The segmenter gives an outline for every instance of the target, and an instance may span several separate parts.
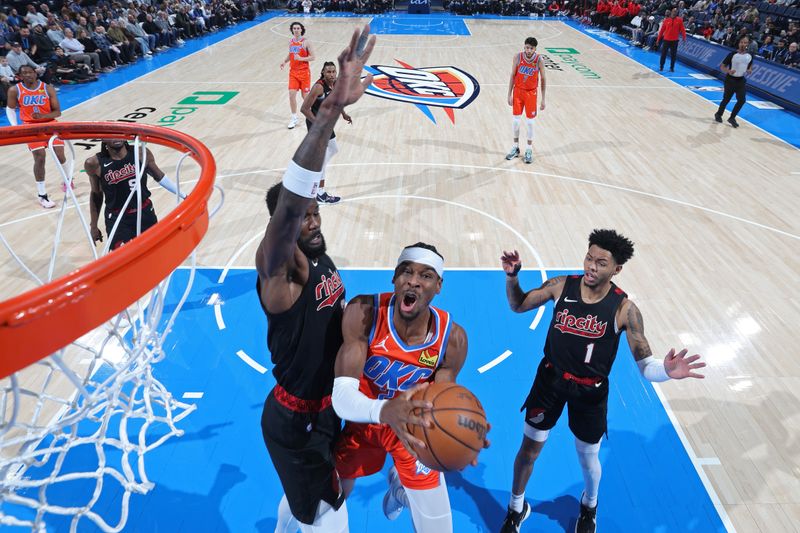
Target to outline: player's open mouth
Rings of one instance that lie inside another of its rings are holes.
[[[404,295],[401,301],[401,311],[408,313],[412,311],[417,301],[417,295],[412,292],[408,292],[404,294]]]
[[[319,244],[321,243],[322,237],[321,233],[317,233],[311,238],[309,242],[314,245]]]

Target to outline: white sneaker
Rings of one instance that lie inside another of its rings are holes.
[[[389,488],[384,496],[382,505],[384,514],[388,520],[396,520],[400,515],[405,506],[398,497],[404,490],[403,486],[400,483],[396,468],[392,467],[389,472]]]
[[[298,119],[297,116],[292,116],[287,126],[288,129],[292,129],[296,127],[298,123]]]
[[[38,198],[40,204],[43,208],[48,209],[54,208],[57,205],[52,201],[50,200],[46,194],[44,195],[39,195]]]

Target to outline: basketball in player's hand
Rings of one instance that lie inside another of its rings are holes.
[[[471,463],[483,448],[488,426],[484,409],[476,397],[466,388],[455,383],[433,383],[416,393],[412,399],[432,402],[433,406],[423,414],[432,422],[429,428],[413,425],[408,426],[410,433],[427,444],[425,449],[415,448],[419,461],[430,468],[441,471],[461,470]]]

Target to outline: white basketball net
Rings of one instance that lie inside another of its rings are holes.
[[[161,282],[146,296],[106,323],[45,359],[0,381],[0,525],[28,526],[35,531],[43,531],[49,515],[71,516],[70,531],[78,531],[82,520],[89,520],[106,532],[121,531],[126,524],[130,494],[146,494],[153,486],[146,473],[145,456],[170,438],[184,434],[175,425],[194,410],[196,406],[177,401],[152,373],[152,365],[165,358],[164,341],[189,292],[194,278],[195,253],[190,258],[188,280],[179,303],[168,317],[163,314],[165,299],[172,275]],[[74,174],[74,148],[67,142],[67,162],[58,168],[67,187],[61,207],[47,276],[43,280],[16,254],[0,232],[0,240],[22,269],[38,284],[49,282],[53,277],[64,218],[67,210],[79,216],[95,259],[97,255],[81,206],[69,184]],[[126,204],[141,205],[140,181],[144,171],[143,144],[136,137],[132,147],[136,154],[136,187],[132,189]],[[175,180],[180,188],[180,166],[188,154],[183,154],[177,165]],[[53,161],[57,161],[51,140],[48,150]],[[108,236],[103,254],[107,252],[113,236]],[[98,502],[102,502],[103,513],[94,510]],[[115,503],[114,511],[110,512],[109,499]]]

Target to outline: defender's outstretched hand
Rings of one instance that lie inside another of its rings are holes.
[[[685,357],[688,352],[686,348],[676,354],[674,348],[669,351],[665,358],[664,365],[666,371],[670,378],[675,379],[683,379],[688,377],[701,379],[706,376],[693,371],[707,366],[704,362],[697,362],[701,357],[698,353],[689,357]]]
[[[337,109],[341,109],[356,102],[363,94],[366,89],[372,82],[372,75],[368,75],[362,79],[361,75],[365,64],[373,50],[375,43],[375,36],[369,34],[370,30],[369,23],[363,29],[354,31],[349,46],[342,51],[338,58],[339,68],[339,73],[337,81],[332,91],[324,101],[323,106],[331,106]]]
[[[519,254],[515,249],[513,252],[503,251],[503,255],[501,257],[501,264],[504,271],[507,275],[515,276],[521,269],[522,265]]]

